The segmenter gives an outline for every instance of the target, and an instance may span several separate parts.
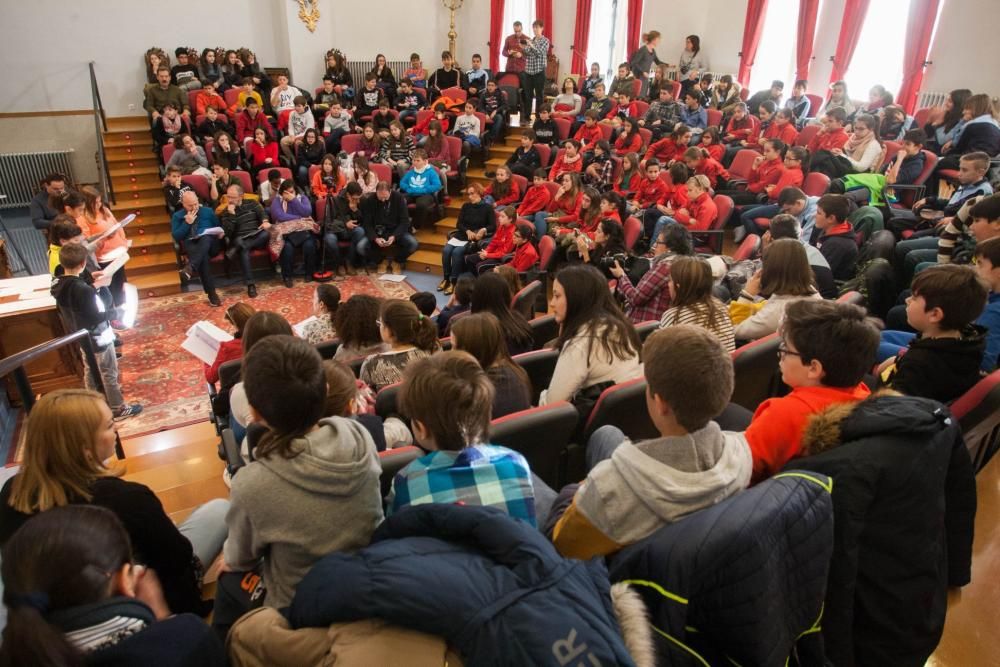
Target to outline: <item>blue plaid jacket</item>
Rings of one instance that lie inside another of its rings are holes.
[[[536,521],[531,473],[528,464],[522,455],[504,447],[489,445],[476,445],[457,451],[436,451],[415,460],[396,475],[393,481],[393,496],[388,515],[407,506],[432,503],[457,504],[495,507],[515,518],[523,519],[535,527]]]

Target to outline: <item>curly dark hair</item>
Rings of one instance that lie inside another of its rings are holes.
[[[381,342],[381,335],[377,323],[381,302],[375,297],[359,294],[351,297],[339,306],[333,318],[334,326],[343,345],[359,348],[365,348]]]

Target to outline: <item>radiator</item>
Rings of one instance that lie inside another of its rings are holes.
[[[358,61],[348,61],[347,68],[351,74],[354,82],[355,89],[360,90],[364,84],[365,76],[375,68],[375,60],[360,60]],[[409,61],[387,61],[387,65],[393,73],[398,84],[403,72],[410,67]],[[433,70],[429,68],[428,78]]]
[[[916,106],[918,109],[922,108],[943,106],[948,96],[948,93],[944,92],[921,91],[918,98],[918,102]]]
[[[41,180],[48,174],[57,172],[66,176],[68,184],[75,183],[71,162],[72,150],[43,152],[0,154],[0,194],[7,195],[6,199],[0,199],[0,208],[26,207],[39,190]]]

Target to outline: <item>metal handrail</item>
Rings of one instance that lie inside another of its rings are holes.
[[[26,412],[29,414],[35,403],[35,396],[24,366],[41,357],[68,345],[79,343],[85,356],[93,385],[97,392],[107,396],[104,382],[99,369],[92,338],[87,330],[82,329],[73,333],[37,345],[0,360],[0,379],[12,374]],[[115,449],[117,458],[124,459],[125,455],[120,439],[116,432],[116,442]]]
[[[100,183],[102,196],[113,204],[117,204],[110,176],[109,165],[105,152],[103,133],[107,131],[107,121],[100,95],[93,60],[89,64],[89,69],[95,124],[95,131],[97,142],[99,159]]]

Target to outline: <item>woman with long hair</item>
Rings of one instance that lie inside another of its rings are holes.
[[[361,186],[363,194],[375,193],[379,180],[378,176],[371,170],[368,158],[363,154],[359,152],[354,154],[352,161],[352,179]]]
[[[596,228],[592,239],[582,234],[576,237],[576,252],[568,252],[568,258],[571,262],[578,258],[582,262],[598,268],[609,280],[613,278],[610,272],[610,265],[605,265],[604,258],[627,253],[625,243],[623,226],[611,218],[604,218]]]
[[[304,134],[301,142],[296,147],[296,171],[297,181],[300,186],[305,187],[310,184],[309,173],[310,167],[320,165],[326,154],[326,147],[318,131],[314,128],[308,128]]]
[[[713,295],[714,280],[712,274],[711,267],[706,260],[693,256],[683,256],[675,259],[672,264],[669,286],[671,298],[671,305],[660,320],[660,328],[688,324],[704,328],[717,337],[729,353],[735,351],[735,340],[732,322],[726,306]]]
[[[242,342],[242,335],[247,322],[256,312],[255,308],[249,304],[243,302],[239,302],[227,308],[224,319],[234,326],[233,340],[224,341],[220,344],[215,359],[211,365],[205,364],[205,377],[207,382],[214,384],[219,381],[219,367],[224,363],[241,358],[243,353]]]
[[[212,154],[213,164],[220,164],[231,170],[242,168],[242,155],[238,144],[228,132],[221,130],[213,134],[213,141]]]
[[[456,320],[451,328],[451,337],[453,349],[467,352],[475,357],[495,387],[495,391],[491,418],[495,419],[516,412],[530,408],[530,381],[526,372],[511,359],[509,348],[500,321],[490,312],[473,313]]]
[[[513,295],[507,282],[500,276],[492,272],[482,274],[476,279],[472,294],[470,311],[474,313],[488,312],[495,316],[500,325],[508,351],[511,356],[529,351],[533,348],[534,339],[531,327],[520,312],[512,310],[511,303]]]
[[[685,47],[679,59],[678,64],[679,73],[681,79],[688,78],[696,78],[699,73],[703,73],[709,69],[707,58],[702,53],[699,36],[692,34],[686,37],[685,43]]]
[[[867,114],[860,114],[854,119],[853,130],[843,148],[832,151],[819,150],[812,156],[811,170],[826,174],[832,178],[839,178],[849,174],[876,171],[881,164],[884,150],[878,136],[880,123],[878,117]]]
[[[333,358],[347,363],[362,357],[366,357],[388,349],[382,339],[378,322],[381,301],[375,297],[361,294],[356,294],[340,305],[333,317],[333,324],[342,343]]]
[[[375,74],[376,78],[376,87],[382,89],[389,101],[391,106],[394,102],[397,87],[397,83],[392,69],[388,67],[386,57],[380,53],[376,55],[375,64],[370,73]]]
[[[346,179],[341,168],[340,160],[332,154],[324,154],[321,160],[320,168],[313,173],[310,182],[310,189],[314,198],[319,199],[324,199],[328,196],[337,196],[346,184]],[[364,159],[362,155],[359,159]]]
[[[560,353],[548,389],[542,392],[538,405],[570,400],[576,404],[595,399],[604,388],[640,376],[642,368],[640,360],[641,343],[635,328],[626,318],[612,298],[604,276],[592,266],[576,264],[566,267],[557,274],[553,286],[551,307],[561,331],[554,346]]]
[[[649,75],[654,68],[665,64],[658,57],[656,52],[661,36],[660,31],[652,30],[641,35],[641,44],[638,48],[630,57],[628,63],[634,76],[643,81],[639,97],[647,97],[649,93]]]
[[[924,148],[940,154],[944,146],[952,143],[957,135],[964,126],[963,113],[965,103],[972,94],[970,89],[955,89],[950,92],[946,98],[943,106],[934,109],[930,115],[928,121],[923,128],[929,139]]]
[[[386,386],[400,381],[407,364],[414,359],[430,355],[438,349],[437,329],[435,324],[427,317],[420,313],[411,301],[400,299],[391,299],[383,302],[379,310],[378,323],[382,340],[386,343],[388,350],[370,355],[362,365],[359,377],[376,392]]]
[[[120,479],[124,470],[105,465],[115,454],[117,425],[103,395],[85,389],[58,389],[40,397],[27,419],[23,461],[20,471],[6,482],[0,494],[0,544],[5,544],[17,530],[33,516],[67,505],[94,505],[107,508],[116,514],[129,534],[138,560],[156,572],[163,585],[168,608],[177,613],[191,612],[204,616],[212,608],[201,601],[201,575],[221,551],[226,535],[225,516],[230,502],[220,499],[212,500],[199,508],[180,526],[175,525],[152,490],[141,484]]]
[[[109,207],[105,204],[99,192],[91,186],[84,186],[81,190],[84,200],[84,213],[75,220],[87,238],[99,236],[111,229],[117,222]],[[130,245],[123,228],[118,230],[101,241],[95,249],[96,258],[102,270],[120,256],[126,253]],[[116,308],[125,305],[125,294],[124,285],[126,281],[125,267],[122,266],[112,274],[109,288]]]
[[[751,277],[737,301],[730,304],[730,314],[736,325],[734,335],[738,341],[755,340],[777,331],[786,306],[793,301],[805,298],[821,298],[814,285],[814,278],[804,246],[796,239],[780,239],[771,243],[763,253],[761,269]]]
[[[0,666],[64,667],[81,665],[142,664],[202,665],[206,667],[222,667],[228,663],[223,646],[207,624],[192,614],[172,614],[157,572],[135,562],[130,534],[116,515],[105,508],[90,506],[67,506],[45,511],[17,531],[4,547],[2,571],[5,604],[9,610],[0,653]]]
[[[340,305],[341,295],[340,290],[334,285],[330,283],[321,283],[315,288],[313,300],[313,316],[301,324],[301,338],[314,345],[333,340],[337,334],[333,321]]]

